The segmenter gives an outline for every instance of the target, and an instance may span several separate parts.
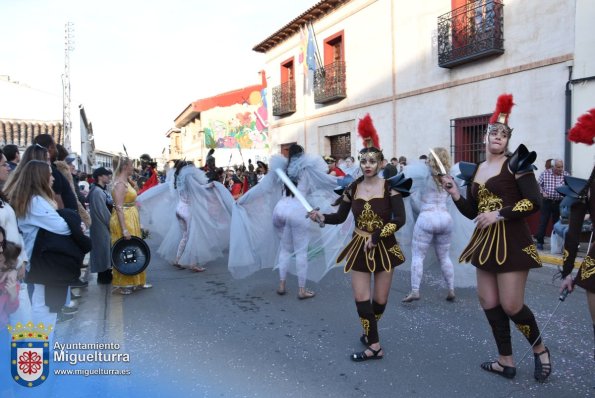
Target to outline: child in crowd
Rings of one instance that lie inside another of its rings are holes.
[[[17,272],[16,267],[21,248],[13,243],[5,240],[5,234],[4,229],[0,226],[0,328],[5,329],[8,322],[9,315],[16,311],[19,305],[18,297],[19,289],[19,284],[17,281]]]

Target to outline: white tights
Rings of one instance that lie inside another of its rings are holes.
[[[304,217],[304,213],[299,203],[295,199],[283,198],[281,202],[276,206],[273,216],[273,223],[280,239],[280,251],[278,261],[279,274],[282,281],[286,281],[287,272],[293,256],[295,255],[296,269],[299,287],[304,289],[306,282],[308,263],[307,257],[308,251],[310,220]]]
[[[412,246],[411,281],[412,290],[418,293],[423,275],[423,262],[430,245],[433,241],[436,255],[439,261],[443,275],[449,290],[454,290],[454,268],[449,253],[452,231],[452,219],[447,211],[438,210],[436,211],[425,211],[421,212],[414,227]]]

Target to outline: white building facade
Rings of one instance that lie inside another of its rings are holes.
[[[369,112],[379,133],[385,157],[405,155],[409,160],[428,153],[428,147],[441,146],[451,149],[454,160],[480,161],[483,157],[481,143],[489,115],[494,109],[498,95],[512,92],[516,104],[508,123],[514,128],[510,150],[523,143],[538,153],[537,165],[541,170],[546,159],[553,158],[572,159],[571,165],[574,175],[588,177],[593,163],[593,150],[572,145],[565,155],[567,124],[595,105],[595,83],[588,78],[595,75],[594,39],[595,4],[587,0],[502,1],[494,0],[434,0],[414,2],[401,2],[393,0],[322,0],[253,49],[265,53],[269,90],[271,140],[278,149],[296,141],[309,152],[342,156],[349,152],[355,155],[362,145],[356,131],[357,119]],[[309,71],[305,82],[300,56],[302,43],[299,28],[311,21],[319,51],[320,62],[316,72]],[[295,101],[287,105],[293,86]],[[324,70],[323,78],[313,78]]]

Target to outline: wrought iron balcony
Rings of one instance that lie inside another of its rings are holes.
[[[290,114],[296,112],[296,103],[295,80],[289,80],[289,81],[273,88],[273,116],[282,116]]]
[[[482,58],[497,55],[504,53],[503,25],[503,5],[501,0],[474,0],[450,12],[438,17],[438,63],[440,67],[450,68]]]
[[[346,84],[345,63],[340,61],[326,65],[322,68],[317,69],[314,73],[314,101],[318,104],[323,104],[332,101],[345,98],[346,96]]]

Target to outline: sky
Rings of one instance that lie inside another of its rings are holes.
[[[101,0],[0,0],[0,74],[53,95],[61,105],[64,64],[64,29],[66,21],[74,24],[74,50],[70,53],[71,117],[73,125],[72,150],[78,152],[80,147],[78,107],[82,103],[94,131],[96,149],[120,151],[124,143],[132,157],[147,153],[157,157],[168,144],[165,134],[173,125],[173,121],[192,101],[261,82],[258,71],[264,68],[265,55],[252,51],[253,47],[319,1],[315,0]]]

